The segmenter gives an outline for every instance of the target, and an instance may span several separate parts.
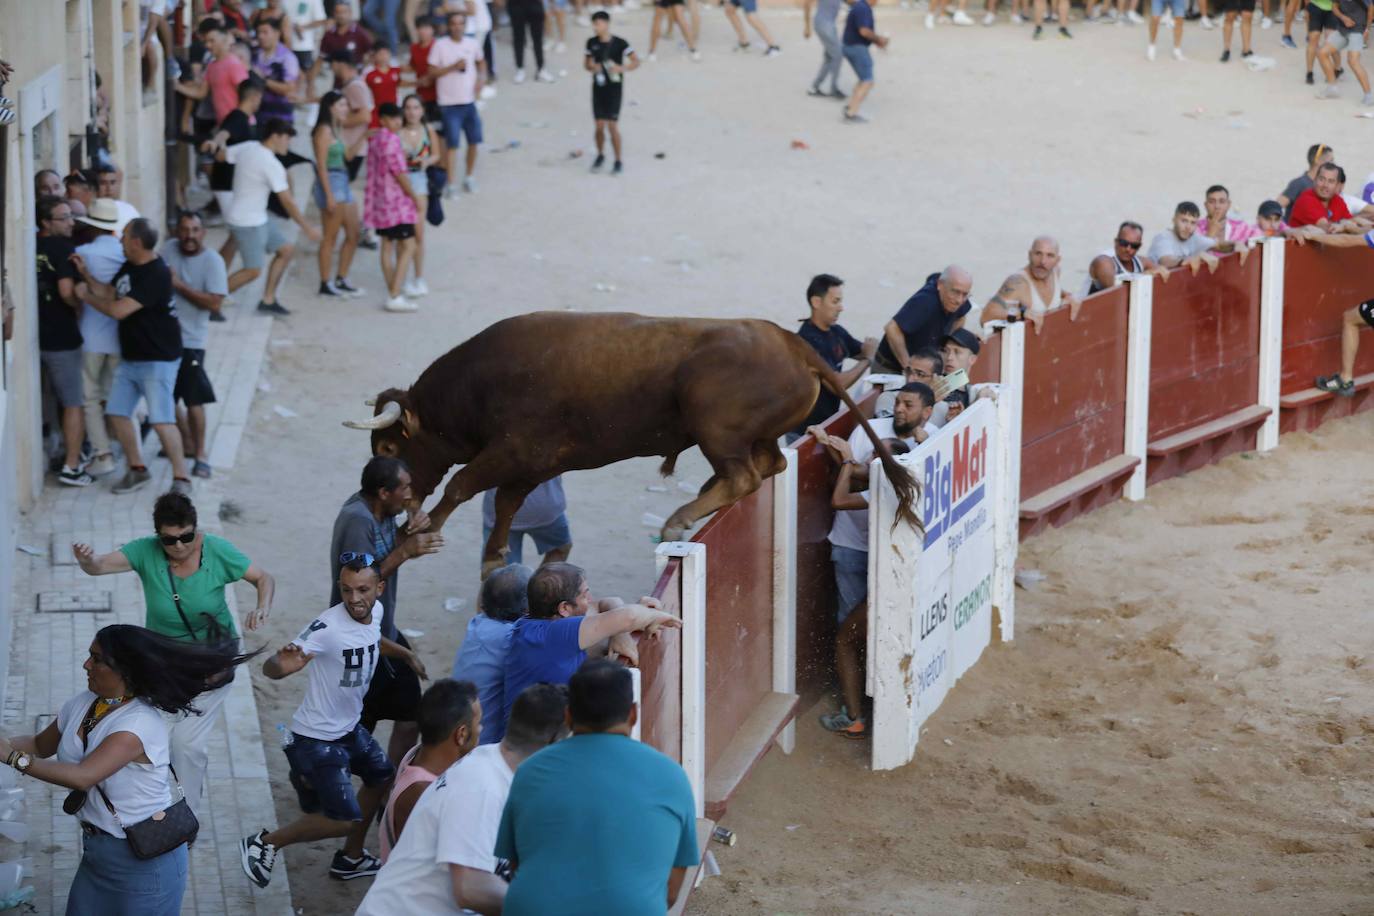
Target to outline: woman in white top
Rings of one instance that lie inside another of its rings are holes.
[[[67,916],[178,916],[187,879],[187,848],[185,844],[150,860],[135,857],[125,837],[125,826],[145,821],[174,804],[179,794],[169,776],[169,733],[162,714],[194,710],[193,702],[207,680],[252,657],[166,637],[137,626],[111,625],[98,631],[84,666],[88,688],[64,703],[55,720],[37,735],[0,739],[0,759],[27,775],[74,791],[63,808],[76,815],[82,828],[83,855],[68,895]]]

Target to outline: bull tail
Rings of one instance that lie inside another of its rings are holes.
[[[923,527],[915,511],[915,504],[919,494],[919,487],[914,477],[907,469],[897,462],[884,442],[880,439],[841,382],[837,374],[808,346],[804,346],[810,367],[822,385],[838,396],[855,417],[874,447],[884,471],[899,500],[895,519],[906,522],[919,532]]]

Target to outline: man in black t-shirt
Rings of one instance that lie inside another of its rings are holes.
[[[862,344],[836,322],[843,309],[843,281],[834,275],[820,274],[813,278],[807,288],[807,298],[811,315],[803,321],[798,333],[840,377],[842,386],[849,389],[868,369],[879,342],[874,338],[868,338]],[[823,422],[838,410],[840,402],[838,397],[822,385],[813,409],[801,425],[788,434],[788,441],[794,441],[810,426]],[[858,360],[848,371],[840,371],[846,358]]]
[[[81,460],[81,450],[85,434],[83,409],[82,338],[78,318],[80,302],[75,293],[76,271],[70,259],[74,249],[71,239],[74,223],[70,205],[64,198],[45,195],[39,199],[37,207],[36,270],[38,301],[40,359],[60,409],[65,453],[63,466],[59,473],[59,483],[72,486],[88,486],[94,479],[85,472]]]
[[[170,268],[155,251],[159,235],[150,220],[140,218],[131,221],[124,230],[123,245],[126,261],[108,285],[93,278],[79,255],[73,255],[73,262],[83,278],[76,291],[80,299],[119,321],[121,361],[116,371],[105,411],[129,461],[127,474],[112,490],[116,493],[131,492],[147,484],[152,477],[142,462],[138,436],[130,418],[140,399],[146,400],[150,420],[173,467],[172,491],[190,495],[191,487],[182,441],[176,422],[174,391],[182,354],[182,337],[173,297],[174,290]]]
[[[593,172],[599,171],[605,163],[604,150],[605,133],[609,131],[615,157],[611,175],[618,175],[622,172],[621,153],[621,139],[618,127],[618,119],[623,95],[623,73],[639,67],[639,59],[627,41],[610,33],[610,17],[605,11],[599,11],[591,17],[595,35],[587,40],[584,67],[593,76],[592,99],[597,155],[591,168]]]
[[[926,347],[938,346],[950,332],[962,326],[970,307],[968,300],[972,285],[971,274],[959,267],[950,264],[942,273],[930,275],[921,289],[911,296],[884,328],[884,338],[877,351],[875,365],[884,372],[904,373],[910,355]]]

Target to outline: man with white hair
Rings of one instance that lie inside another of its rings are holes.
[[[1060,280],[1060,245],[1052,236],[1044,235],[1034,240],[1028,253],[1028,262],[1026,267],[1007,277],[997,292],[984,306],[982,316],[984,322],[1000,319],[1009,321],[1030,320],[1039,334],[1046,312],[1065,304],[1069,307],[1071,320],[1076,320],[1081,303],[1078,297],[1062,286]]]
[[[930,275],[920,289],[909,298],[885,326],[883,338],[875,354],[874,365],[885,373],[903,373],[912,354],[926,347],[937,347],[946,335],[963,325],[971,307],[968,301],[973,282],[970,272],[956,265],[949,265],[940,273]]]

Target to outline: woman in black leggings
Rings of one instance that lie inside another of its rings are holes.
[[[537,70],[536,79],[551,82],[552,78],[545,69],[543,44],[545,11],[542,0],[507,0],[507,10],[511,23],[515,63],[517,70],[514,80],[517,84],[525,79],[524,66],[525,38],[527,29],[532,43]]]

